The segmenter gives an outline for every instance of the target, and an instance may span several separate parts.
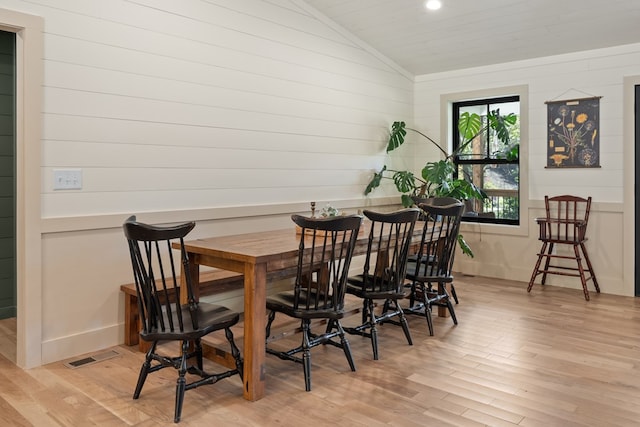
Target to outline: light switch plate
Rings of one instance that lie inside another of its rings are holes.
[[[82,189],[82,169],[54,169],[53,173],[54,175],[54,179],[53,190],[61,190]]]

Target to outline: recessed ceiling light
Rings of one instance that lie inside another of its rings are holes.
[[[425,4],[426,8],[430,10],[437,10],[441,8],[442,4],[440,0],[427,0]]]

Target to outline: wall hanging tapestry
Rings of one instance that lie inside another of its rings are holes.
[[[548,115],[547,122],[547,168],[585,168],[600,167],[599,118],[599,102],[601,97],[591,97],[586,98],[546,102]]]

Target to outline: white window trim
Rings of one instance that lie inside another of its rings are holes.
[[[519,225],[513,225],[481,223],[462,222],[461,231],[476,232],[491,234],[525,236],[529,234],[529,219],[528,215],[529,207],[529,185],[528,162],[529,128],[528,119],[529,115],[528,108],[528,85],[511,86],[447,94],[442,94],[440,98],[441,118],[440,126],[441,130],[440,134],[445,136],[449,148],[453,147],[452,122],[452,105],[456,102],[478,99],[482,99],[514,95],[518,95],[520,99],[520,137],[521,141],[519,150],[520,164],[520,176]]]

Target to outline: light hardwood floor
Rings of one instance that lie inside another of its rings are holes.
[[[474,277],[459,277],[455,283],[461,303],[456,308],[460,325],[454,327],[450,319],[436,318],[434,337],[428,336],[425,319],[411,315],[409,319],[415,345],[407,346],[400,328],[388,324],[380,327],[380,361],[372,361],[369,342],[359,337],[350,337],[358,372],[351,372],[341,351],[335,347],[315,348],[312,354],[313,391],[305,393],[301,365],[267,356],[267,395],[258,402],[244,401],[238,377],[186,392],[181,426],[321,426],[330,425],[353,426],[640,426],[640,299],[592,293],[591,302],[585,302],[581,291],[536,285],[529,295],[525,283]],[[0,355],[0,425],[20,426],[146,426],[173,425],[175,370],[165,370],[150,376],[139,400],[131,399],[143,355],[132,348],[121,346],[114,348],[123,355],[73,370],[58,362],[24,372]],[[344,323],[353,324],[355,317]]]

